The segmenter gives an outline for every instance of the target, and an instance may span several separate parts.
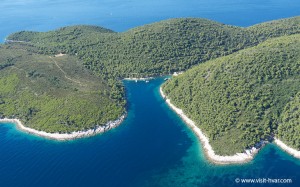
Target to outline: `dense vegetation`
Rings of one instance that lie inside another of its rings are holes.
[[[95,127],[120,116],[125,110],[125,103],[124,90],[121,79],[125,77],[140,77],[153,76],[187,70],[193,66],[200,65],[166,84],[164,90],[176,105],[183,109],[192,119],[196,121],[209,137],[218,154],[231,154],[251,146],[260,140],[271,136],[275,133],[295,147],[299,146],[299,142],[296,138],[284,132],[298,132],[295,121],[297,114],[291,112],[291,107],[285,106],[299,90],[298,81],[299,69],[299,36],[285,37],[264,42],[271,38],[300,33],[300,17],[287,19],[269,22],[245,28],[226,25],[209,20],[192,18],[172,19],[135,28],[123,33],[118,33],[98,26],[71,26],[48,32],[37,32],[23,31],[8,36],[6,45],[0,45],[0,111],[2,116],[17,117],[24,121],[26,125],[39,130],[67,132]],[[69,54],[62,57],[53,57],[59,53]],[[283,121],[281,115],[285,109]],[[290,106],[297,105],[291,101]]]
[[[248,28],[244,28],[227,25],[204,19],[191,18],[173,19],[139,27],[122,33],[116,33],[100,27],[88,26],[77,26],[62,28],[58,30],[49,32],[22,32],[16,33],[8,37],[9,40],[26,41],[17,45],[25,45],[32,50],[44,54],[55,54],[60,52],[75,55],[84,62],[85,67],[93,70],[105,78],[132,77],[140,77],[171,73],[175,71],[180,71],[185,70],[196,64],[204,62],[211,59],[230,54],[244,48],[256,45],[261,42],[269,38],[297,33],[300,33],[300,17],[283,20],[275,21],[254,26]]]
[[[299,111],[297,105],[299,103],[300,81],[300,35],[292,35],[269,40],[255,47],[243,50],[228,56],[219,58],[202,64],[171,80],[164,84],[163,89],[173,103],[184,111],[205,133],[209,138],[213,147],[218,154],[225,155],[241,152],[246,148],[251,147],[261,140],[267,139],[277,133],[277,128],[279,137],[283,137],[289,144],[299,149]],[[283,121],[281,115],[283,112]]]
[[[50,132],[69,132],[93,128],[104,124],[111,120],[117,119],[124,111],[124,101],[113,99],[112,90],[107,83],[98,77],[91,75],[90,71],[84,68],[78,60],[71,56],[53,57],[35,54],[25,51],[13,49],[2,46],[0,50],[0,116],[20,119],[25,125],[35,129]]]
[[[290,100],[291,100],[286,106],[282,115],[282,123],[279,125],[278,130],[278,136],[282,141],[286,142],[291,146],[298,150],[300,150],[300,109],[299,111],[300,103],[300,92],[298,92],[298,93],[295,97],[291,97]]]

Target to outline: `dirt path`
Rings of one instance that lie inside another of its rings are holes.
[[[80,85],[81,86],[87,86],[83,84],[79,81],[73,79],[69,77],[65,71],[58,65],[57,61],[50,56],[49,57],[55,64],[59,69],[65,76],[65,78],[71,81]]]

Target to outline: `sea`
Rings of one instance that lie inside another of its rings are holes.
[[[184,123],[167,105],[159,93],[159,87],[164,81],[164,77],[159,77],[147,83],[143,81],[124,81],[128,103],[128,116],[120,126],[103,134],[92,137],[62,142],[38,137],[18,130],[14,124],[2,123],[0,127],[0,187],[87,187],[91,186],[108,187],[194,187],[277,186],[300,187],[300,160],[292,157],[273,144],[269,144],[260,151],[253,161],[245,164],[227,165],[214,165],[208,161],[196,136]],[[46,31],[69,25],[88,24],[102,26],[119,32],[123,32],[134,27],[166,19],[182,17],[198,17],[210,19],[228,24],[245,27],[266,21],[300,15],[300,0],[294,0],[209,0],[146,0],[142,1],[132,0],[88,0],[84,1],[74,0],[1,0],[0,5],[0,39],[3,43],[6,36],[13,32],[24,30]]]

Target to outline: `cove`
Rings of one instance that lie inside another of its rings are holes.
[[[27,134],[18,130],[14,125],[8,124],[0,125],[0,165],[0,178],[1,186],[113,186],[257,186],[257,184],[242,185],[234,181],[238,178],[242,179],[253,178],[292,179],[293,183],[275,186],[300,186],[300,161],[282,151],[274,145],[270,144],[260,151],[252,162],[242,165],[217,166],[208,162],[204,155],[200,143],[195,135],[167,105],[159,94],[159,87],[164,81],[163,77],[152,80],[148,83],[144,82],[124,81],[129,105],[127,118],[120,126],[108,132],[93,137],[63,142],[53,141]]]

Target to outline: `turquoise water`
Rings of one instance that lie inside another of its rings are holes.
[[[252,186],[234,183],[236,178],[285,178],[292,179],[294,183],[282,186],[300,186],[300,161],[293,158],[273,145],[266,146],[257,156],[254,161],[244,165],[224,166],[216,166],[206,161],[199,142],[194,134],[166,104],[159,94],[159,87],[163,81],[162,77],[148,83],[142,82],[125,81],[129,103],[128,117],[119,127],[108,132],[94,137],[65,142],[58,142],[37,137],[18,131],[14,125],[8,124],[0,126],[0,180],[1,186],[117,186],[189,186]]]
[[[89,138],[65,142],[59,142],[41,138],[21,132],[13,124],[0,125],[0,186],[8,187],[57,186],[80,186],[117,186],[175,186],[205,186],[300,186],[300,161],[290,156],[271,144],[265,147],[252,162],[243,165],[223,166],[216,166],[208,162],[203,154],[201,146],[195,135],[191,131],[174,112],[170,110],[159,95],[158,88],[164,79],[160,78],[147,83],[143,82],[125,82],[129,105],[128,117],[119,127],[104,134]],[[73,0],[17,0],[13,1],[4,0],[0,1],[0,42],[10,33],[21,30],[28,30],[45,31],[68,25],[81,24],[91,24],[103,26],[118,31],[124,31],[133,27],[165,19],[177,17],[203,17],[238,26],[246,26],[270,20],[300,15],[300,2],[296,0],[269,0],[265,1],[251,0],[192,0],[188,1],[180,0],[149,0],[143,1],[131,0],[125,1],[109,0],[89,0],[85,1]],[[283,178],[292,179],[293,184],[243,184],[234,182],[238,179],[250,178]]]

